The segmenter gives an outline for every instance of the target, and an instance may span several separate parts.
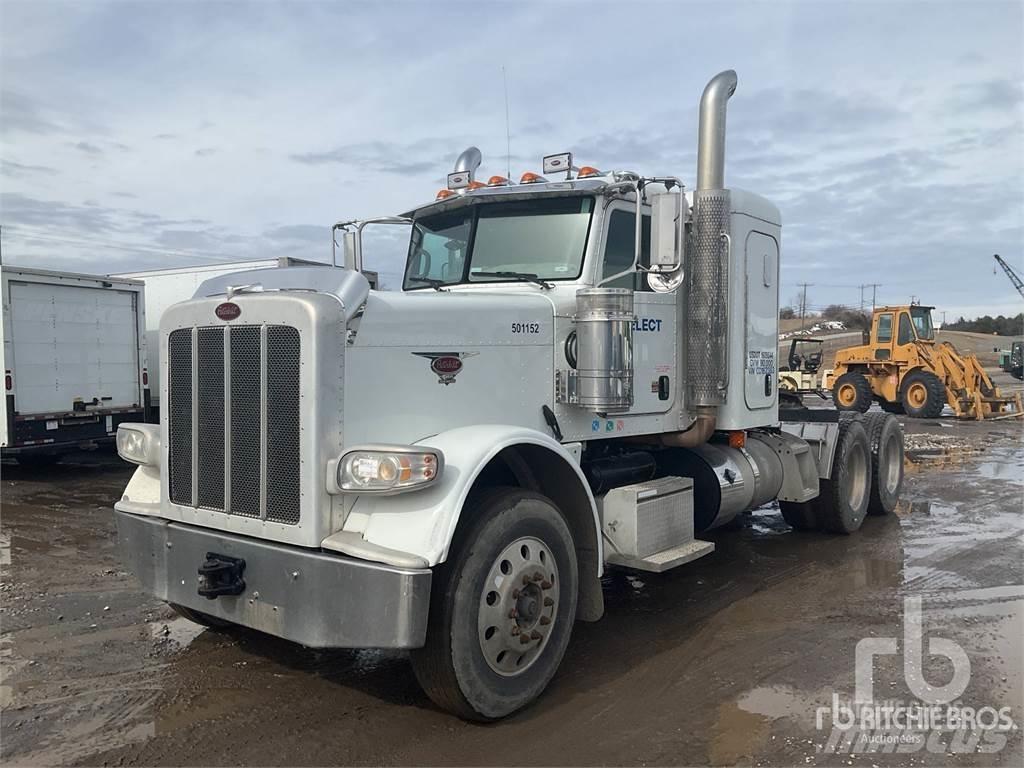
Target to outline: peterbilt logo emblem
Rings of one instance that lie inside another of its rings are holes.
[[[438,377],[438,383],[446,385],[454,383],[457,375],[463,368],[463,359],[480,354],[476,352],[413,352],[414,355],[431,360],[430,368]]]
[[[241,309],[237,304],[230,302],[226,302],[218,305],[215,309],[215,314],[219,319],[227,321],[235,319],[239,317],[241,313]]]

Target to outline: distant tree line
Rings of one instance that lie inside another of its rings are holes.
[[[994,317],[988,315],[971,320],[967,320],[961,316],[957,321],[948,323],[943,326],[943,330],[963,331],[1010,336],[1017,336],[1024,335],[1024,313],[1019,313],[1015,316],[1009,317],[1001,315]]]
[[[845,327],[852,330],[870,328],[871,316],[869,312],[839,304],[833,304],[827,306],[818,313],[807,313],[807,318],[826,321],[840,321],[844,323]],[[783,306],[778,313],[781,320],[799,319],[799,310],[791,306]]]

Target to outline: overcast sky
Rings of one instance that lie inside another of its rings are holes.
[[[397,213],[431,199],[459,152],[470,143],[483,149],[485,175],[506,171],[502,66],[506,68],[511,109],[512,173],[538,169],[541,155],[571,149],[580,163],[695,179],[696,105],[706,80],[721,69],[736,68],[740,83],[729,108],[726,185],[751,189],[775,201],[783,215],[783,304],[807,281],[810,305],[860,302],[860,284],[878,283],[878,302],[919,299],[955,314],[1017,313],[1024,303],[991,259],[998,251],[1024,275],[1024,6],[1021,2],[607,3],[399,3],[21,2],[0,2],[3,263],[101,273],[280,255],[330,260],[330,224],[340,219]],[[370,257],[394,285],[403,246],[382,240]]]

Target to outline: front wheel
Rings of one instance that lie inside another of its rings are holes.
[[[449,560],[435,571],[426,644],[411,653],[414,672],[425,692],[439,706],[467,720],[492,720],[511,714],[538,698],[554,675],[568,644],[577,608],[578,569],[573,538],[569,526],[551,501],[540,494],[504,487],[487,492],[463,509],[462,518],[470,525],[449,554]]]
[[[907,415],[916,418],[937,418],[941,413],[946,401],[945,386],[937,376],[929,371],[918,370],[910,373],[905,377],[901,389],[901,402]]]
[[[850,371],[838,377],[833,387],[833,401],[837,410],[844,411],[853,411],[864,413],[870,408],[873,397],[871,385],[863,373],[856,371]]]

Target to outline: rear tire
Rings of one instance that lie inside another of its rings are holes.
[[[779,504],[782,515],[786,523],[798,531],[812,531],[820,528],[813,502],[792,502],[779,500]]]
[[[850,371],[837,378],[832,390],[833,402],[837,410],[844,411],[853,411],[864,413],[870,408],[873,398],[872,390],[869,382],[865,376],[858,371]]]
[[[907,415],[916,418],[934,418],[940,415],[946,402],[945,387],[940,379],[930,371],[916,370],[906,376],[901,387],[900,400]]]
[[[435,569],[426,644],[411,653],[412,667],[421,686],[435,704],[465,719],[486,721],[504,717],[529,704],[541,694],[557,670],[568,644],[577,609],[578,571],[574,541],[568,525],[554,504],[542,495],[513,488],[490,490],[464,508],[463,519],[470,526],[459,538],[446,563]]]
[[[173,610],[181,616],[197,624],[213,629],[225,629],[233,625],[227,621],[218,618],[186,607],[178,604],[167,603]]]
[[[871,489],[868,507],[868,515],[885,515],[891,513],[895,508],[899,498],[904,476],[904,443],[902,430],[897,420],[889,414],[870,413],[864,415],[864,424],[869,440],[871,459]]]
[[[867,512],[871,488],[871,457],[869,440],[861,416],[840,418],[838,436],[831,478],[820,482],[820,492],[814,503],[817,518],[826,531],[848,535],[859,529]]]

